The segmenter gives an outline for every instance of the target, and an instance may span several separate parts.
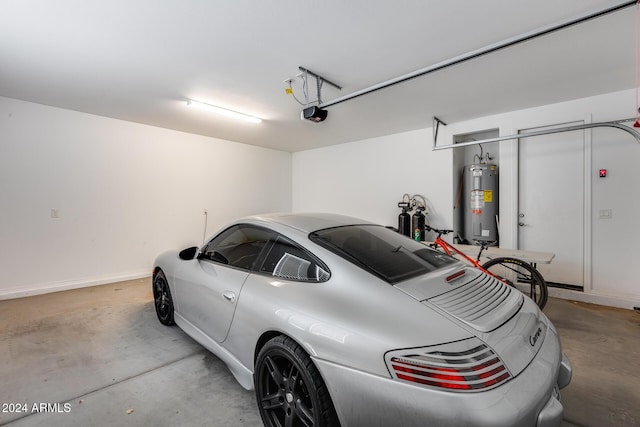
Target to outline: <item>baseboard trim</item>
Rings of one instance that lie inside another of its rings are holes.
[[[626,295],[606,294],[594,292],[585,292],[573,290],[550,287],[548,287],[549,296],[582,302],[596,304],[606,306],[622,308],[631,310],[640,305],[640,296],[634,295]]]
[[[7,289],[0,289],[0,300],[12,299],[55,292],[81,288],[120,282],[123,281],[147,278],[152,274],[146,269],[145,271],[133,272],[125,274],[92,278],[87,278],[75,280],[53,282]]]

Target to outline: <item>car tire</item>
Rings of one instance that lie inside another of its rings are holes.
[[[165,275],[160,269],[153,277],[153,282],[152,286],[153,290],[154,302],[156,313],[159,320],[162,324],[169,326],[174,324],[174,307],[170,289]]]
[[[270,340],[261,349],[256,360],[254,376],[257,404],[265,427],[301,426],[330,427],[340,426],[339,421],[327,388],[312,360],[306,352],[293,339],[281,335]]]

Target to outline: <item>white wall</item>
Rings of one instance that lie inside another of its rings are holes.
[[[91,115],[0,97],[0,298],[5,298],[115,281],[149,275],[154,257],[166,249],[202,243],[205,224],[204,209],[208,210],[207,235],[211,234],[228,221],[241,215],[272,211],[289,211],[291,207],[291,153],[272,150]],[[59,218],[51,218],[51,209],[58,209]]]
[[[431,128],[388,136],[294,153],[293,158],[293,211],[308,211],[335,212],[354,216],[391,226],[397,227],[397,217],[400,212],[397,206],[404,193],[424,195],[428,197],[434,210],[431,214],[432,222],[437,225],[450,225],[453,194],[451,175],[452,151],[431,152]]]
[[[293,210],[298,211],[332,211],[357,216],[395,227],[399,211],[396,205],[403,193],[421,193],[429,198],[436,213],[430,217],[432,224],[449,227],[453,225],[452,207],[455,201],[453,182],[458,171],[454,166],[452,150],[431,151],[432,128],[425,129],[297,153],[293,154]],[[597,129],[591,132],[591,163],[585,187],[591,189],[590,200],[592,240],[587,262],[591,267],[591,281],[584,292],[554,291],[555,295],[592,302],[629,308],[640,305],[640,281],[634,267],[640,239],[640,227],[635,223],[640,208],[640,198],[636,196],[640,183],[640,145],[629,135],[619,130]],[[522,129],[583,120],[598,122],[634,117],[635,108],[635,91],[625,91],[451,124],[439,129],[439,144],[451,144],[455,135],[470,133],[498,128],[500,135],[511,135]],[[501,247],[515,247],[517,224],[517,153],[514,141],[500,142],[500,199]],[[612,220],[598,220],[598,211],[612,208]],[[608,168],[610,177],[601,180],[596,173],[599,168]]]
[[[640,277],[637,269],[638,257],[640,253],[640,225],[639,221],[640,203],[640,145],[621,132],[609,129],[598,129],[593,132],[592,183],[593,197],[591,211],[592,218],[593,260],[593,269],[592,290],[594,294],[607,296],[612,290],[623,296],[628,295],[632,299],[640,300]],[[599,219],[599,211],[603,209],[612,209],[612,219]],[[596,172],[601,168],[607,169],[607,178],[599,178]]]

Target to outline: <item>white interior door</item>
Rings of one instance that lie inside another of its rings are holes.
[[[556,253],[551,265],[536,265],[547,282],[584,287],[584,254],[585,170],[584,166],[585,138],[584,131],[573,131],[548,135],[519,139],[518,240],[518,249]],[[527,131],[539,130],[543,128],[535,128]]]

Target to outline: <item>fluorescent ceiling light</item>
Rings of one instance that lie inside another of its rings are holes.
[[[263,120],[257,117],[242,113],[232,110],[225,108],[202,102],[188,99],[187,101],[187,105],[193,107],[201,109],[234,118],[246,121],[253,123],[259,123]]]

